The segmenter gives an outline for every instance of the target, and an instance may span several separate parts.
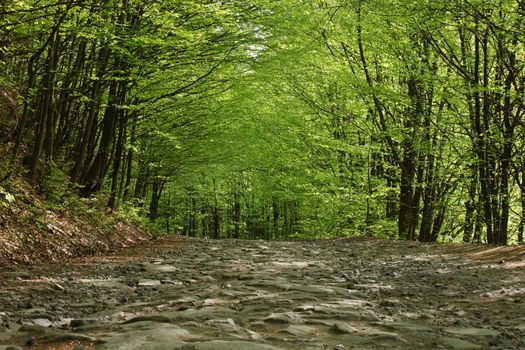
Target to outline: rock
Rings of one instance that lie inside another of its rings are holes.
[[[481,346],[460,339],[448,337],[440,337],[437,341],[437,343],[442,345],[446,347],[445,348],[449,349],[458,350],[468,350],[481,349]]]
[[[270,323],[282,323],[284,324],[292,322],[298,322],[301,320],[301,316],[297,313],[291,312],[288,312],[284,313],[278,313],[272,314],[265,318],[264,321]]]
[[[448,328],[444,328],[444,331],[451,334],[463,335],[474,336],[478,336],[482,337],[487,336],[498,336],[500,333],[497,331],[492,329],[484,328],[471,328],[451,327],[446,327]]]
[[[171,265],[157,264],[145,264],[141,269],[145,272],[157,273],[158,272],[173,272],[178,271],[176,267]]]
[[[311,326],[303,325],[289,325],[284,331],[294,336],[301,337],[308,337],[314,335],[316,332],[316,328]]]
[[[211,340],[213,341],[208,341],[196,343],[191,344],[191,349],[189,346],[188,349],[201,350],[285,350],[283,349],[269,345],[260,343],[244,341],[235,341],[215,340]]]
[[[51,287],[54,289],[58,291],[65,291],[65,288],[61,285],[57,283],[53,283],[52,282]]]
[[[162,323],[162,324],[146,321],[119,326],[117,333],[109,334],[104,339],[105,343],[97,347],[97,350],[169,350],[180,349],[186,344],[186,340],[190,340],[196,337],[188,331],[175,325]]]
[[[162,282],[159,280],[143,279],[139,279],[137,285],[139,287],[153,287],[162,285]]]
[[[228,318],[229,319],[214,319],[205,321],[204,324],[207,325],[217,327],[224,329],[232,329],[238,327],[232,319]]]
[[[100,339],[89,336],[83,334],[75,333],[71,333],[59,331],[54,331],[39,338],[41,341],[49,343],[61,343],[71,341],[85,341],[93,343],[103,343],[104,341]]]
[[[151,322],[166,323],[170,323],[174,321],[173,317],[171,317],[167,315],[158,314],[156,315],[148,315],[135,317],[123,322],[123,324],[130,324],[134,323],[147,321]]]
[[[49,327],[53,325],[53,324],[49,319],[45,318],[37,318],[32,320],[33,324],[38,326],[45,327]]]
[[[439,255],[434,250],[449,249],[445,246],[422,246],[407,253],[406,242],[343,239],[335,241],[301,242],[263,242],[268,249],[256,247],[262,243],[247,241],[210,241],[206,243],[196,240],[180,247],[144,252],[133,257],[133,261],[116,260],[110,264],[68,265],[66,275],[45,270],[59,267],[40,267],[33,274],[37,276],[53,276],[46,280],[21,281],[15,278],[0,286],[0,344],[18,344],[34,336],[39,348],[46,349],[45,342],[78,339],[76,345],[98,340],[79,333],[103,335],[105,343],[96,344],[97,350],[185,350],[205,349],[260,350],[277,349],[328,350],[389,348],[393,350],[412,349],[474,350],[482,348],[525,349],[523,287],[519,284],[525,277],[521,269],[508,270],[457,258],[455,254]],[[48,281],[64,281],[67,293],[50,293],[52,284]],[[479,298],[484,292],[491,298],[489,303]],[[348,283],[358,291],[342,288]],[[359,252],[358,257],[350,258],[351,252]],[[507,281],[503,289],[500,281]],[[123,281],[132,281],[128,287]],[[183,287],[180,281],[189,281]]]
[[[352,326],[345,323],[341,323],[337,322],[339,323],[335,323],[332,328],[335,332],[339,333],[348,334],[356,333],[359,331],[354,327],[352,327]]]

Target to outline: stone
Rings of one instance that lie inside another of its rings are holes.
[[[446,347],[445,348],[449,349],[458,350],[470,350],[481,349],[481,346],[469,342],[461,339],[449,337],[440,337],[437,341],[437,343],[442,345]]]
[[[191,349],[198,350],[285,350],[274,346],[261,343],[252,342],[244,341],[237,341],[215,340],[200,342],[191,344]],[[190,347],[187,348],[190,349]]]
[[[154,273],[159,272],[173,272],[178,271],[176,267],[171,265],[157,264],[145,264],[142,269],[146,272],[150,272]]]
[[[272,323],[282,323],[284,324],[292,322],[298,322],[302,319],[301,318],[300,314],[292,312],[288,312],[284,313],[275,313],[270,315],[264,319],[265,322]]]
[[[487,336],[498,336],[500,333],[497,331],[492,329],[484,328],[471,328],[451,327],[446,327],[448,328],[444,328],[444,331],[451,334],[463,335],[474,336],[478,336],[482,337]]]
[[[228,318],[229,319],[214,319],[205,321],[204,324],[207,325],[217,327],[224,329],[232,329],[238,327],[232,319]]]
[[[59,331],[53,331],[39,338],[42,342],[54,343],[59,343],[71,341],[85,341],[95,343],[103,343],[103,340],[82,334],[76,333],[71,333]]]
[[[143,279],[139,279],[137,283],[137,286],[140,287],[153,287],[162,285],[162,282],[159,280]]]
[[[335,332],[345,334],[350,334],[357,333],[358,331],[356,328],[348,324],[338,322],[334,324],[332,328]]]
[[[32,323],[35,325],[43,327],[49,327],[53,325],[53,324],[49,319],[45,318],[37,318],[32,320]]]
[[[169,350],[180,349],[185,345],[187,341],[196,337],[188,331],[173,324],[160,323],[145,321],[128,324],[120,326],[117,332],[107,335],[104,339],[105,343],[97,347],[97,350]]]
[[[307,337],[311,336],[315,334],[317,329],[315,327],[304,325],[289,325],[284,331],[294,336],[301,337]]]

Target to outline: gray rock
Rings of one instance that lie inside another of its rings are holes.
[[[451,334],[463,335],[472,336],[498,336],[500,333],[497,331],[492,329],[484,328],[470,328],[452,327],[448,327],[444,329],[444,331]]]
[[[33,324],[38,326],[45,327],[49,327],[53,325],[53,324],[49,319],[45,318],[37,318],[32,320]]]
[[[144,279],[140,279],[137,284],[138,287],[152,287],[159,286],[163,283],[159,280]]]
[[[348,324],[338,322],[334,324],[332,328],[335,332],[345,334],[350,334],[357,333],[358,331],[356,328]]]
[[[272,323],[282,323],[284,324],[293,322],[297,322],[301,321],[301,317],[300,314],[292,312],[288,312],[284,313],[275,313],[270,315],[264,319],[265,322]]]
[[[196,343],[191,344],[191,349],[198,350],[284,350],[284,349],[269,345],[260,343],[244,341],[235,341],[215,340],[211,340],[213,341],[208,341]]]
[[[312,336],[316,333],[317,329],[315,327],[304,325],[289,325],[285,330],[285,332],[298,337],[305,337]]]
[[[217,327],[224,329],[233,329],[237,327],[235,323],[232,319],[228,318],[229,319],[214,319],[205,321],[204,324],[207,325]]]
[[[190,333],[190,332],[175,325],[163,323],[149,322],[138,322],[121,326],[118,333],[109,334],[104,338],[105,344],[96,348],[99,350],[169,350],[180,349],[186,344],[186,340],[190,340],[196,337]]]
[[[440,337],[437,341],[437,343],[442,345],[446,347],[445,348],[449,349],[458,350],[468,350],[481,349],[481,346],[457,338],[447,337]]]

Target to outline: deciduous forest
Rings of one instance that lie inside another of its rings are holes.
[[[4,0],[0,2],[0,171],[1,215],[7,215],[9,207],[24,201],[19,179],[23,179],[58,212],[83,203],[99,202],[107,212],[139,218],[159,233],[215,238],[278,239],[317,238],[364,235],[430,242],[484,242],[492,244],[522,243],[525,220],[525,2],[518,0],[483,1],[479,0],[318,0],[312,1],[222,0]]]
[[[525,113],[525,0],[0,0],[0,350],[402,350],[417,349],[492,350],[525,349]]]

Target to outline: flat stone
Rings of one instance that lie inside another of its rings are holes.
[[[197,350],[284,350],[284,349],[269,345],[260,343],[244,341],[235,341],[215,340],[210,341],[206,341],[192,344],[192,349]]]
[[[128,320],[123,323],[124,324],[130,324],[134,323],[147,321],[149,322],[166,323],[170,323],[174,321],[173,317],[170,317],[166,315],[161,314],[157,314],[155,315],[147,315],[135,317]]]
[[[484,328],[470,328],[452,327],[448,327],[444,329],[444,331],[451,334],[463,335],[476,336],[496,336],[500,334],[498,331],[492,329]]]
[[[79,279],[78,281],[84,284],[96,286],[101,287],[110,288],[129,289],[131,288],[127,285],[117,280],[109,279]]]
[[[33,324],[38,326],[45,327],[49,327],[53,325],[53,324],[49,319],[45,318],[37,318],[32,320]]]
[[[175,266],[162,264],[144,264],[143,268],[145,272],[174,272],[178,270]]]
[[[285,332],[298,337],[303,337],[310,336],[316,333],[317,329],[315,327],[304,325],[289,325],[285,330]]]
[[[61,343],[69,341],[85,341],[95,343],[103,343],[104,341],[100,339],[89,336],[83,334],[62,332],[53,332],[44,336],[40,337],[39,340],[48,343]]]
[[[285,324],[293,322],[297,322],[301,320],[301,316],[299,314],[292,312],[288,312],[284,313],[275,313],[270,315],[264,319],[265,322],[272,323],[281,323]]]
[[[442,345],[446,347],[445,348],[449,349],[458,350],[462,350],[481,349],[481,346],[460,339],[449,337],[440,337],[437,341],[437,343]]]
[[[409,322],[395,322],[393,323],[389,323],[384,325],[384,327],[391,329],[403,331],[421,332],[431,332],[435,331],[430,327],[422,324]]]
[[[345,334],[351,334],[359,332],[357,331],[359,330],[349,324],[343,323],[338,322],[334,324],[332,328],[335,332]]]
[[[158,286],[162,284],[160,280],[142,279],[140,279],[137,284],[137,286],[142,287],[151,287]]]
[[[302,286],[296,285],[289,288],[292,290],[306,293],[319,294],[329,294],[334,293],[334,289],[322,286],[314,286],[316,285],[310,286]]]
[[[224,329],[233,329],[237,327],[237,326],[233,320],[234,319],[227,318],[229,319],[214,319],[205,321],[204,324],[206,325],[218,327]]]
[[[124,333],[117,333],[109,334],[103,339],[107,342],[96,349],[98,350],[171,350],[180,349],[186,344],[186,340],[195,338],[190,332],[175,325],[163,323],[145,322],[139,322],[122,326],[118,329]]]

